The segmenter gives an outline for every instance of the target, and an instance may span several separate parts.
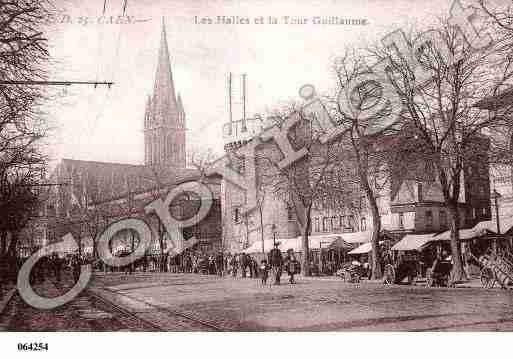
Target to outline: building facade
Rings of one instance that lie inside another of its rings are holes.
[[[388,171],[386,185],[377,191],[377,200],[380,214],[381,228],[399,239],[406,234],[413,233],[417,234],[442,232],[449,229],[448,213],[445,207],[442,190],[427,162],[419,159],[412,161],[413,167],[398,172],[391,163],[387,165]],[[222,192],[223,206],[223,240],[232,251],[242,251],[259,241],[270,239],[275,235],[279,239],[295,238],[301,235],[295,212],[285,201],[268,192],[263,195],[257,187],[257,208],[246,214],[242,212],[246,199],[246,191],[230,181],[224,180]],[[489,169],[487,154],[489,143],[486,138],[475,137],[475,156],[466,160],[463,173],[459,207],[461,228],[468,228],[491,217]],[[370,231],[373,225],[369,207],[366,198],[357,181],[348,180],[354,199],[350,206],[323,206],[322,201],[314,204],[311,215],[311,235],[316,236]],[[241,148],[249,144],[257,133],[253,133],[266,127],[260,117],[243,121],[233,121],[224,125],[225,150],[228,155],[243,161],[240,156]],[[263,143],[256,148],[255,159],[264,153],[269,157],[278,150],[273,144]],[[257,167],[254,172],[256,179],[247,183],[258,185],[259,171],[266,171]],[[348,178],[358,179],[355,167],[352,173],[348,172]],[[244,169],[251,165],[246,163],[235,167]],[[240,175],[245,175],[243,169]]]

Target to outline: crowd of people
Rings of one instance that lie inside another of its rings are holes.
[[[187,250],[183,253],[175,256],[158,254],[154,255],[146,255],[134,262],[123,267],[110,267],[99,261],[95,261],[92,255],[75,253],[62,256],[54,254],[40,258],[35,264],[30,274],[30,281],[32,285],[43,282],[47,278],[51,278],[60,283],[65,272],[72,275],[74,282],[79,280],[82,265],[91,264],[95,270],[106,272],[123,272],[130,275],[136,271],[153,271],[177,273],[190,273],[260,279],[263,285],[267,283],[270,276],[273,284],[280,284],[283,272],[289,274],[289,283],[294,283],[296,274],[300,272],[300,265],[291,249],[284,256],[279,248],[279,243],[276,243],[275,247],[260,261],[248,253],[228,253],[220,251],[208,253],[199,251]],[[14,273],[18,273],[24,262],[29,258],[18,258],[12,267]],[[121,257],[131,254],[127,253],[117,253]]]
[[[168,258],[167,264],[165,270],[174,273],[193,273],[246,278],[260,278],[265,285],[271,272],[275,284],[280,284],[281,275],[284,270],[289,274],[289,279],[290,283],[294,283],[294,278],[295,274],[299,273],[300,268],[299,263],[292,251],[288,251],[284,258],[277,244],[267,255],[267,259],[263,259],[259,262],[255,257],[247,253],[225,253],[221,251],[209,254],[191,251],[185,251],[183,254]]]

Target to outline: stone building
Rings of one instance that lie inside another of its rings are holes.
[[[441,190],[427,162],[420,160],[413,161],[414,166],[407,171],[397,172],[390,163],[387,185],[379,191],[377,199],[382,229],[393,234],[398,240],[406,233],[428,233],[441,232],[448,229],[448,218]],[[266,193],[261,212],[259,206],[245,216],[243,210],[247,193],[231,181],[223,180],[222,199],[223,227],[223,239],[225,246],[233,251],[242,251],[260,241],[273,238],[274,233],[278,239],[287,240],[301,235],[294,209],[281,199],[277,198],[271,193]],[[490,198],[489,166],[486,157],[489,143],[486,138],[475,137],[476,156],[467,160],[462,178],[462,186],[459,205],[462,228],[469,228],[481,221],[489,219],[491,215]],[[317,203],[312,210],[311,233],[312,237],[324,237],[335,234],[354,233],[361,233],[360,241],[367,241],[373,224],[366,198],[356,180],[352,182],[354,202],[349,206],[342,206],[337,209]],[[235,121],[225,124],[224,131],[225,149],[227,154],[244,162],[244,158],[240,156],[241,148],[250,144],[257,132],[266,127],[261,117],[240,121]],[[256,153],[277,151],[272,144],[264,143],[257,146]],[[241,168],[242,175],[249,164],[238,163],[236,167]],[[358,178],[354,170],[352,174],[348,173],[348,178]],[[259,176],[259,166],[255,170],[255,178]],[[257,179],[248,183],[258,183]],[[259,194],[256,201],[263,196]]]
[[[181,97],[176,94],[173,78],[165,28],[163,23],[153,93],[148,98],[143,121],[144,127],[144,165],[63,159],[59,162],[50,177],[48,182],[62,184],[51,188],[45,208],[45,237],[48,242],[58,241],[66,233],[71,232],[85,251],[92,251],[93,238],[111,222],[129,216],[133,216],[145,219],[151,226],[153,234],[152,250],[157,251],[162,243],[167,243],[167,234],[162,225],[155,215],[147,215],[144,210],[145,205],[158,198],[165,199],[166,193],[180,184],[190,181],[203,181],[212,192],[214,200],[208,215],[198,224],[182,230],[185,238],[196,237],[204,248],[210,250],[220,247],[221,232],[220,193],[221,183],[218,177],[202,178],[198,170],[186,168],[186,142],[185,135],[186,117]],[[193,215],[194,198],[183,199],[179,204],[181,214]],[[130,246],[131,234],[127,232],[116,235],[120,246]]]

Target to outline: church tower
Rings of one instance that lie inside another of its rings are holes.
[[[171,65],[164,21],[162,23],[161,41],[158,56],[158,62],[155,77],[153,95],[147,98],[144,122],[145,165],[151,166],[158,165],[166,166],[176,168],[186,168],[185,139],[185,113],[180,95],[176,96],[172,74]]]

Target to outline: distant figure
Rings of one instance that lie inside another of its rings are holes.
[[[223,276],[224,270],[224,257],[222,252],[220,251],[219,251],[215,259],[216,269],[218,277],[219,276]]]
[[[238,256],[234,255],[231,257],[230,266],[231,264],[232,276],[235,277],[236,277],[237,273],[237,269],[238,265],[237,257]]]
[[[241,253],[239,257],[239,261],[241,272],[242,279],[246,277],[247,267],[247,257],[245,253]]]
[[[280,283],[283,260],[282,254],[279,248],[277,247],[281,244],[278,242],[276,242],[273,249],[269,252],[268,256],[268,260],[270,265],[274,280],[274,285],[279,285]]]
[[[73,279],[75,283],[79,281],[79,279],[81,272],[81,260],[79,255],[74,255],[71,263],[72,267]]]
[[[265,259],[261,261],[260,270],[261,279],[262,285],[266,285],[269,273],[269,266],[266,260]]]
[[[289,275],[289,282],[294,285],[295,281],[294,276],[297,272],[299,267],[299,263],[296,258],[292,250],[287,253],[286,263],[287,267],[287,271]]]

